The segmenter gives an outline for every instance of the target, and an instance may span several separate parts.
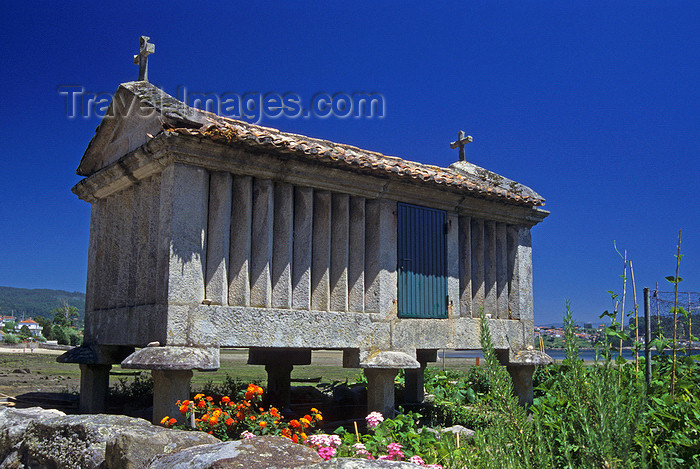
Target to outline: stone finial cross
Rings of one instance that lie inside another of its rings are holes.
[[[459,147],[459,161],[464,161],[465,157],[464,146],[468,143],[472,142],[473,140],[472,136],[465,136],[464,131],[459,131],[457,141],[450,143],[450,148],[453,149]]]
[[[140,47],[139,54],[134,56],[133,63],[139,65],[139,74],[138,81],[148,81],[148,55],[155,52],[155,45],[148,42],[150,38],[146,36],[141,36],[139,42],[140,40]]]

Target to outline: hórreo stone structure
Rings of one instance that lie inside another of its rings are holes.
[[[146,81],[122,83],[76,170],[84,178],[72,190],[91,207],[84,345],[65,354],[60,361],[81,363],[81,411],[102,411],[111,366],[154,370],[154,422],[174,413],[174,401],[188,397],[192,370],[217,370],[220,347],[248,347],[249,363],[266,365],[269,391],[283,406],[288,396],[292,366],[309,364],[312,349],[343,350],[344,366],[363,368],[368,378],[368,408],[392,414],[394,403],[393,379],[399,369],[406,369],[407,395],[417,402],[423,399],[423,370],[440,349],[479,349],[479,312],[484,310],[500,358],[509,367],[522,403],[532,399],[532,371],[539,358],[532,355],[533,308],[530,228],[545,218],[544,199],[529,188],[462,160],[445,169],[225,118],[187,106]]]

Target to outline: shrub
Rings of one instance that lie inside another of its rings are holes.
[[[52,327],[52,334],[57,343],[61,345],[70,345],[70,340],[68,334],[64,328],[57,324]]]
[[[18,344],[20,341],[19,337],[16,336],[16,335],[8,333],[8,334],[5,335],[4,339],[5,343],[10,344]]]

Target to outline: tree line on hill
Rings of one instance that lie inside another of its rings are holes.
[[[70,292],[62,290],[42,289],[31,289],[8,287],[0,286],[0,315],[13,315],[20,318],[23,313],[27,317],[34,317],[38,316],[49,317],[53,317],[53,310],[66,305],[76,308],[78,312],[80,321],[84,320],[85,294],[80,292]]]

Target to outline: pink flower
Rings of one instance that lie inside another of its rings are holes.
[[[318,453],[321,458],[325,460],[330,460],[336,452],[335,448],[329,447],[323,447],[319,449],[318,448]]]
[[[342,442],[338,435],[315,434],[308,437],[307,442],[310,446],[317,448],[326,447],[330,447],[337,448]]]
[[[368,458],[368,459],[371,458],[371,454],[367,451],[366,446],[363,444],[358,442],[353,445],[352,444],[352,448],[356,450],[355,451],[357,456],[364,456]]]
[[[380,423],[384,421],[384,418],[382,414],[378,412],[372,412],[368,415],[367,415],[365,419],[366,419],[367,425],[369,429],[373,429],[377,427]]]
[[[247,431],[242,432],[240,436],[244,439],[247,440],[255,437],[255,434],[252,433],[246,430]]]
[[[401,444],[395,443],[391,443],[386,446],[389,452],[388,456],[392,459],[399,461],[403,459],[404,455],[401,450],[403,448]]]
[[[419,456],[417,455],[415,455],[408,459],[408,461],[411,463],[419,465],[424,466],[425,464],[424,460]]]
[[[424,466],[427,468],[434,469],[443,469],[443,466],[438,464],[430,464],[432,465],[428,465]]]

